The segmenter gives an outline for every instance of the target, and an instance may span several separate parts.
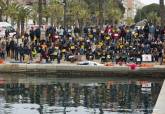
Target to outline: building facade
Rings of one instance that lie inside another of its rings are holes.
[[[125,19],[130,18],[134,19],[135,16],[139,8],[140,9],[145,5],[141,3],[140,0],[122,0],[123,5],[125,9],[124,18]]]

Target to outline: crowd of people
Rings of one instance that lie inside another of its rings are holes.
[[[61,61],[71,61],[69,62],[81,61],[84,56],[86,60],[100,60],[102,63],[107,62],[113,62],[117,63],[122,62],[127,63],[131,62],[138,63],[142,63],[142,54],[149,54],[153,57],[151,62],[158,62],[162,65],[165,49],[165,28],[162,28],[159,26],[154,25],[150,23],[146,23],[146,25],[142,27],[137,27],[131,28],[133,27],[123,25],[121,26],[114,26],[108,25],[102,29],[98,27],[84,27],[82,30],[77,27],[66,27],[65,29],[62,27],[56,28],[58,27],[51,27],[47,28],[44,35],[42,35],[43,30],[39,28],[35,29],[32,27],[29,32],[26,32],[21,40],[16,38],[0,38],[0,58],[5,60],[10,59],[16,62],[24,62],[27,60],[30,62],[37,62],[41,63],[45,60],[46,63],[52,63],[57,60],[57,63],[61,63]]]

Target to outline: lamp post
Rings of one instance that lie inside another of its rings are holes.
[[[64,20],[63,25],[65,29],[66,26],[66,16],[67,8],[67,4],[66,0],[63,0],[64,10]]]
[[[38,17],[39,19],[38,18],[39,27],[41,27],[42,23],[42,0],[39,0],[38,3]]]
[[[66,23],[67,15],[67,1],[65,0],[57,0],[56,2],[59,4],[63,5],[64,11],[63,19],[63,23],[64,29],[66,27]]]
[[[99,0],[99,26],[102,27],[103,25],[103,1],[101,0]]]
[[[2,21],[2,7],[0,5],[0,21]]]

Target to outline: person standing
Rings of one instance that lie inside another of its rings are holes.
[[[51,62],[54,61],[55,57],[54,56],[54,47],[52,45],[50,48],[49,46],[48,53],[49,57]]]
[[[6,41],[6,52],[8,58],[10,55],[10,43],[8,39]]]
[[[41,30],[39,26],[35,31],[35,34],[37,39],[35,39],[39,42],[41,38]]]
[[[5,31],[5,38],[8,38],[9,36],[9,30],[7,28]]]
[[[34,41],[35,34],[34,29],[32,26],[29,33],[30,37],[30,40],[33,41]]]
[[[14,57],[14,52],[15,42],[13,38],[12,39],[10,42],[10,54],[12,60]]]
[[[22,45],[23,44],[20,44],[19,49],[20,61],[21,62],[25,61],[24,60],[24,49]]]
[[[155,30],[156,30],[154,25],[152,23],[149,27],[149,38],[152,40],[156,39],[154,38],[155,36]]]
[[[6,46],[5,41],[2,41],[0,44],[0,57],[3,59],[5,59],[6,50]]]
[[[19,48],[18,43],[15,43],[14,50],[15,52],[14,57],[16,61],[20,60],[18,58],[19,52]]]

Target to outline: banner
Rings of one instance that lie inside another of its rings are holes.
[[[152,55],[150,54],[143,54],[142,57],[142,61],[145,62],[152,62]]]

